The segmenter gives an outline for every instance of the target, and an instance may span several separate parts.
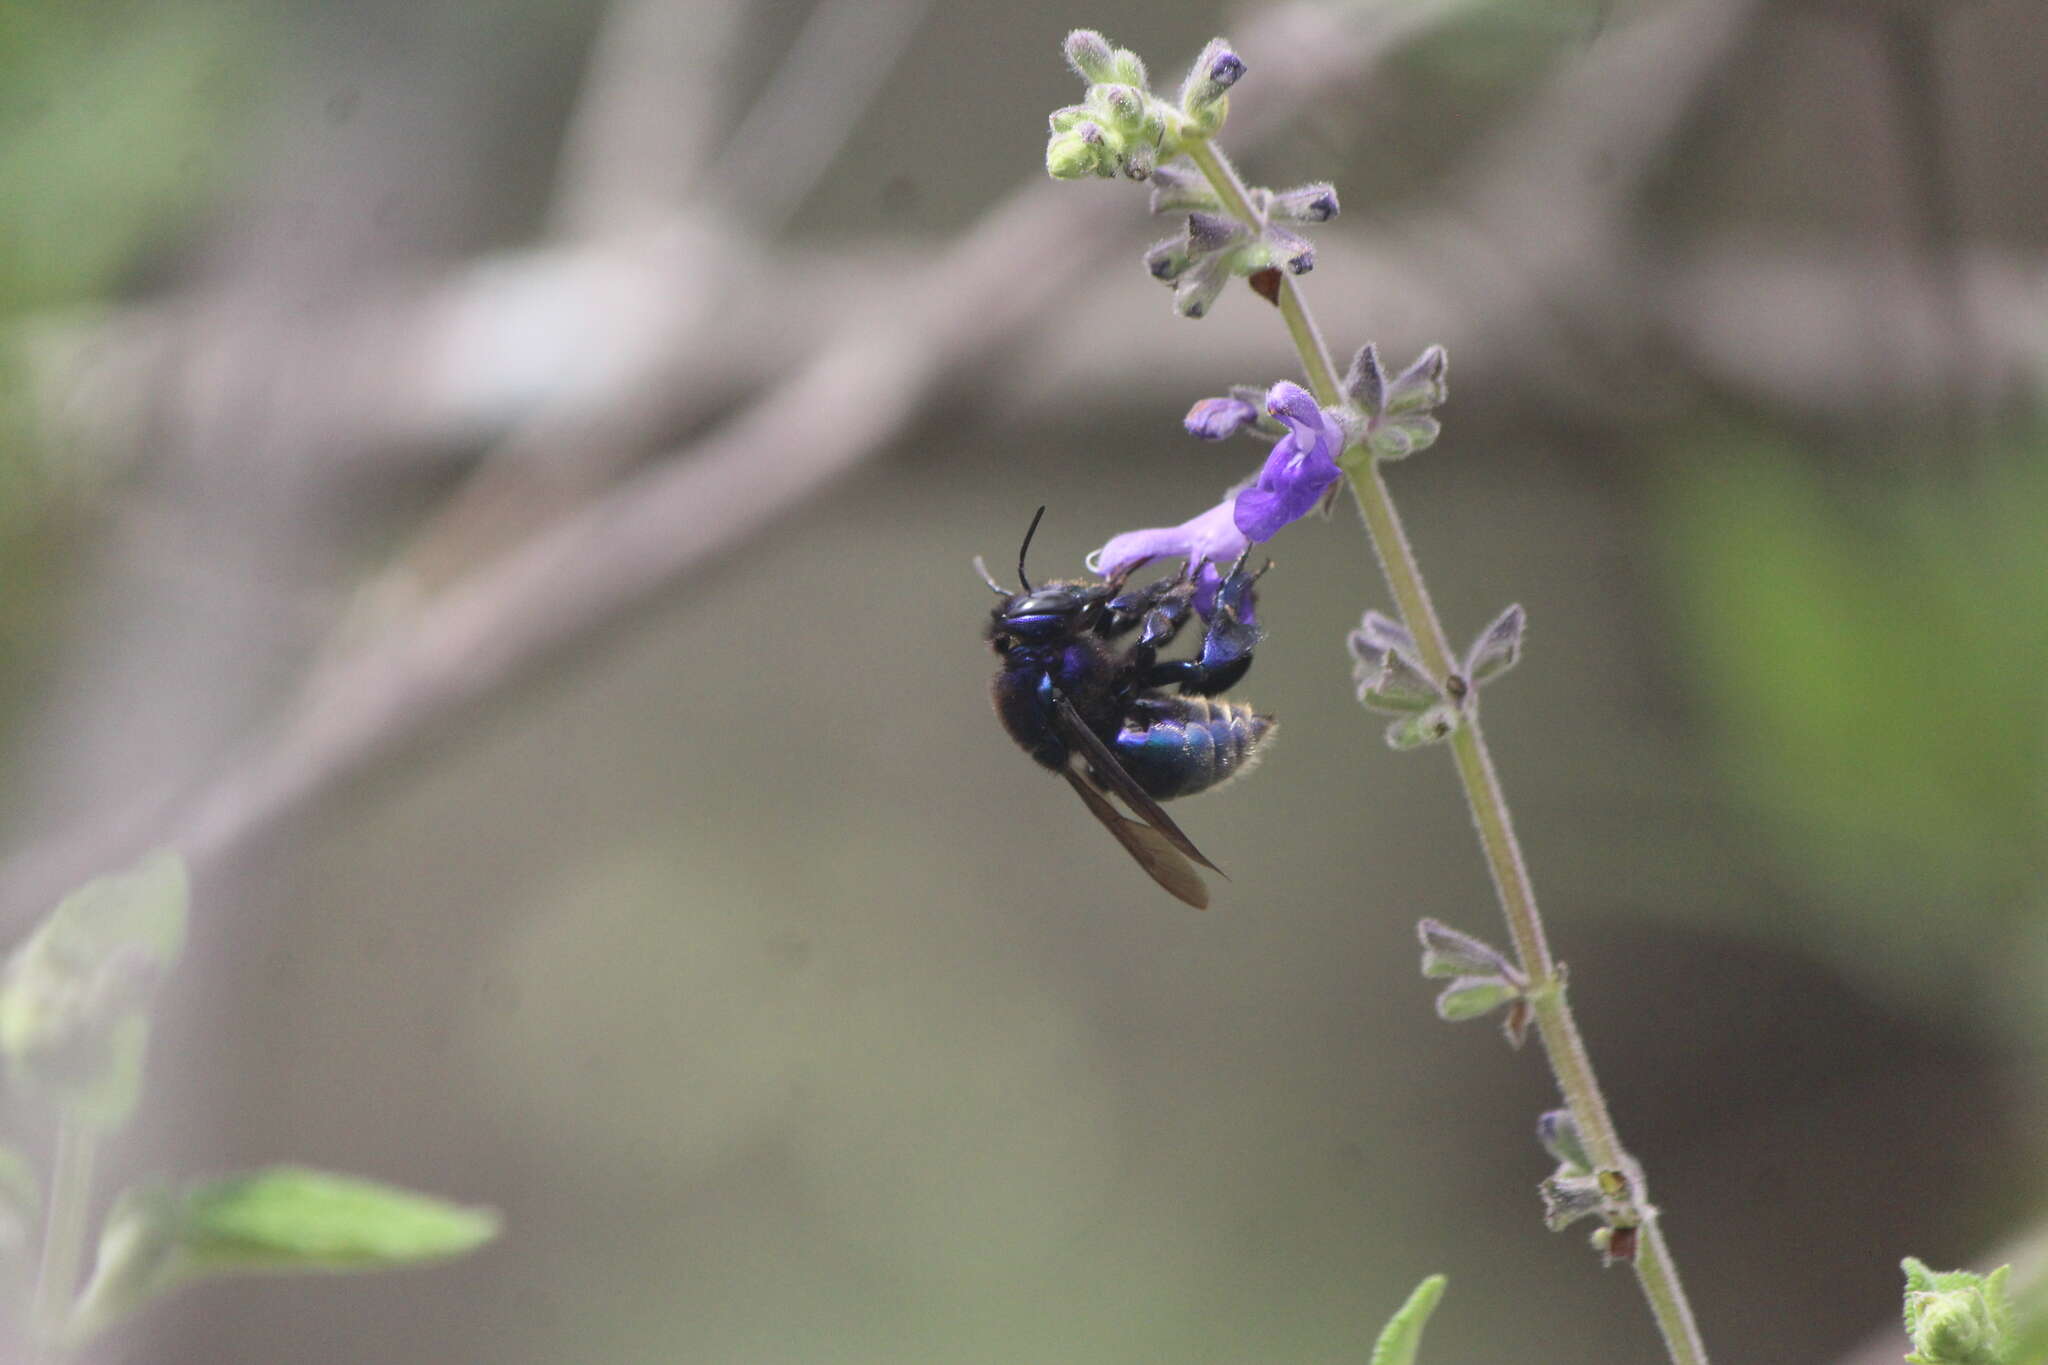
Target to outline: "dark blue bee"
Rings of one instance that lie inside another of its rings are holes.
[[[1219,582],[1197,658],[1158,659],[1189,619],[1196,585],[1186,573],[1128,591],[1122,574],[1100,581],[1056,581],[1034,588],[1025,576],[1024,559],[1044,508],[1038,509],[1018,555],[1019,592],[997,584],[977,557],[976,570],[1003,601],[993,611],[986,637],[1003,662],[991,688],[995,708],[1007,732],[1036,762],[1063,775],[1093,814],[1150,876],[1178,899],[1205,909],[1208,892],[1195,864],[1217,871],[1157,803],[1215,787],[1252,766],[1275,730],[1275,721],[1245,705],[1212,699],[1244,678],[1261,633],[1251,615],[1251,589],[1257,577],[1240,561]],[[1112,798],[1122,801],[1131,814],[1117,810]]]

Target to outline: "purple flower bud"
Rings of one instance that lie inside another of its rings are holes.
[[[1290,229],[1275,225],[1268,225],[1264,233],[1264,239],[1271,248],[1278,263],[1284,265],[1290,273],[1297,275],[1305,274],[1313,268],[1315,260],[1315,248],[1311,241]]]
[[[1181,100],[1183,109],[1191,114],[1198,114],[1220,101],[1229,89],[1245,74],[1246,65],[1222,38],[1210,41],[1193,63],[1182,85]]]
[[[1156,558],[1182,558],[1193,570],[1203,563],[1231,565],[1248,549],[1248,542],[1235,523],[1232,499],[1228,499],[1178,526],[1137,530],[1118,535],[1085,558],[1092,572],[1108,577],[1133,569]]]
[[[1236,397],[1210,397],[1198,401],[1189,411],[1184,420],[1184,426],[1190,434],[1205,440],[1219,440],[1228,438],[1256,420],[1257,410],[1252,404]]]
[[[1326,182],[1316,182],[1275,193],[1271,198],[1270,211],[1274,218],[1295,223],[1319,223],[1328,221],[1338,215],[1339,208],[1338,199],[1334,186]]]
[[[1218,251],[1243,241],[1250,234],[1245,225],[1232,218],[1221,214],[1197,211],[1189,214],[1187,237],[1190,253],[1199,256]]]
[[[1237,528],[1252,541],[1268,541],[1282,528],[1308,514],[1341,475],[1335,460],[1343,445],[1343,428],[1317,405],[1312,395],[1298,385],[1284,381],[1273,386],[1267,396],[1267,411],[1289,428],[1275,446],[1253,485],[1239,492],[1234,503]]]

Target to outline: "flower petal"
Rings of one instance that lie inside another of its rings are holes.
[[[1238,494],[1233,514],[1238,530],[1252,541],[1265,541],[1315,508],[1322,496],[1341,475],[1334,459],[1343,442],[1342,428],[1316,404],[1313,396],[1296,384],[1282,382],[1269,391],[1266,409],[1289,429],[1277,443],[1253,485]]]
[[[1248,543],[1236,524],[1233,499],[1228,499],[1177,526],[1130,531],[1117,536],[1087,557],[1088,568],[1106,578],[1159,558],[1181,558],[1194,570],[1204,563],[1229,565],[1245,552]]]

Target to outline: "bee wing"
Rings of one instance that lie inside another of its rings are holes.
[[[1085,723],[1067,698],[1059,695],[1053,705],[1053,724],[1072,751],[1082,756],[1099,786],[1121,798],[1138,818],[1187,858],[1213,871],[1222,871],[1202,854],[1160,805],[1131,776],[1104,742]]]
[[[1071,765],[1061,770],[1093,815],[1111,833],[1146,873],[1177,899],[1199,910],[1208,908],[1208,890],[1195,866],[1157,829],[1122,815],[1088,778]]]

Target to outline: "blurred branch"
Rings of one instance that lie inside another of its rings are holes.
[[[715,132],[731,96],[729,80],[743,8],[736,0],[612,0],[592,45],[581,88],[563,139],[551,227],[569,238],[606,238],[665,219],[684,207],[715,149]]]
[[[754,229],[766,235],[778,233],[835,159],[931,7],[931,0],[819,0],[780,66],[722,150],[708,183],[730,199]]]

